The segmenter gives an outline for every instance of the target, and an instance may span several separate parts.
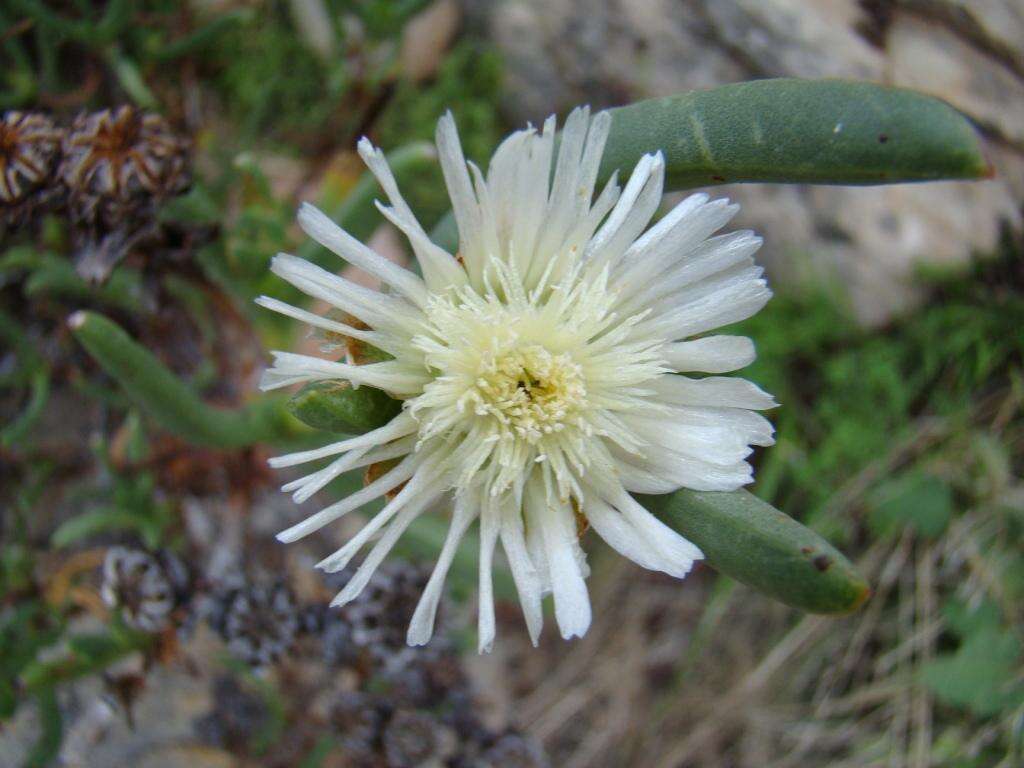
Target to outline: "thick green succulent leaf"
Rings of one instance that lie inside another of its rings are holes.
[[[863,82],[828,80],[771,79],[734,84],[636,103],[611,110],[612,124],[601,167],[601,178],[607,178],[615,169],[627,174],[643,154],[663,151],[666,161],[666,188],[676,190],[734,182],[812,183],[854,185],[990,177],[992,170],[982,153],[979,137],[966,117],[941,100],[911,91]]]
[[[347,381],[322,381],[306,385],[289,400],[288,409],[295,417],[313,428],[347,434],[363,434],[388,422],[401,410],[401,403],[380,390],[369,386],[352,387]]]
[[[847,613],[859,608],[871,593],[868,584],[843,555],[820,536],[798,522],[744,490],[732,492],[700,492],[683,489],[670,494],[638,497],[642,503],[675,530],[701,548],[709,564],[717,570],[782,602],[810,613],[838,614]]]
[[[167,430],[192,443],[224,448],[247,446],[259,442],[278,442],[291,436],[281,397],[264,397],[248,406],[232,410],[217,408],[204,403],[188,385],[181,381],[147,350],[136,342],[114,322],[94,312],[78,311],[68,320],[72,333],[106,373],[112,377],[137,404]]]

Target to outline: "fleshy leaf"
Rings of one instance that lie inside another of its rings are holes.
[[[709,564],[717,570],[782,602],[810,613],[841,614],[856,610],[870,595],[869,585],[841,553],[816,533],[745,490],[730,492],[700,492],[683,489],[670,494],[638,497],[639,501],[674,529],[701,548]]]
[[[967,118],[945,102],[913,91],[861,82],[837,80],[769,79],[735,84],[640,102],[612,110],[612,125],[601,166],[601,178],[606,178],[616,169],[627,175],[642,155],[662,150],[666,160],[666,189],[678,190],[736,182],[811,183],[852,185],[991,177],[992,169],[983,155],[978,135]]]
[[[288,409],[295,417],[313,428],[347,434],[362,434],[385,423],[397,415],[401,407],[399,402],[380,390],[369,386],[352,387],[347,381],[322,381],[306,385],[289,400]]]
[[[246,446],[259,442],[277,442],[290,436],[282,398],[264,397],[250,405],[233,410],[217,408],[205,403],[146,349],[137,343],[114,322],[94,312],[80,311],[70,316],[69,325],[74,335],[107,374],[113,378],[137,404],[167,430],[193,443],[225,448]]]

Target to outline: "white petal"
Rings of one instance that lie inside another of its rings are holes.
[[[416,333],[423,314],[403,299],[364,287],[329,272],[303,259],[282,252],[271,260],[271,271],[312,297],[320,299],[353,315],[375,330],[406,334]]]
[[[592,497],[587,502],[584,513],[589,522],[600,537],[619,553],[646,569],[661,571],[678,578],[685,576],[692,566],[692,561],[674,562],[663,557],[648,541],[624,516],[602,500]]]
[[[721,335],[707,337],[691,341],[670,344],[663,353],[667,362],[675,371],[684,372],[696,371],[710,373],[722,373],[734,371],[749,365],[756,357],[756,351],[753,343],[748,337]]]
[[[386,343],[386,338],[381,334],[353,327],[293,306],[268,296],[261,296],[254,300],[259,305],[313,326],[369,343],[375,346],[379,346]]]
[[[378,148],[374,147],[367,137],[363,137],[358,143],[357,149],[360,156],[377,179],[396,212],[402,217],[408,220],[420,232],[424,231],[400,191],[384,153]]]
[[[459,545],[467,529],[477,514],[476,508],[463,503],[457,499],[445,541],[429,580],[417,605],[409,626],[407,636],[407,643],[412,646],[425,645],[432,636],[438,606],[446,577]]]
[[[550,503],[545,496],[544,489],[536,483],[530,483],[527,488],[527,503],[531,510],[530,522],[540,526],[550,574],[556,617],[562,637],[568,639],[585,634],[591,622],[591,607],[583,574],[575,552],[578,546],[574,517],[568,504]]]
[[[391,550],[408,527],[425,509],[437,500],[435,496],[431,498],[419,499],[407,505],[390,524],[355,573],[342,590],[331,602],[331,607],[342,606],[359,596],[383,560]]]
[[[755,410],[772,409],[778,405],[772,396],[765,392],[752,382],[736,377],[711,376],[700,379],[695,379],[680,375],[671,374],[661,376],[649,386],[657,391],[661,399],[670,403],[688,406],[708,406],[745,408]]]
[[[432,292],[443,292],[450,287],[460,287],[466,284],[468,278],[465,271],[451,254],[433,242],[415,221],[403,216],[400,212],[377,203],[377,207],[385,217],[407,236],[422,267],[427,284]]]
[[[317,471],[284,485],[281,490],[285,492],[294,492],[293,499],[298,504],[302,503],[334,479],[344,472],[407,455],[415,449],[415,436],[410,436],[370,450],[370,447],[354,450]]]
[[[641,323],[635,328],[635,332],[650,337],[671,340],[685,338],[749,318],[763,307],[772,295],[764,279],[752,278],[724,286],[721,290],[709,293]]]
[[[743,436],[725,425],[716,424],[699,426],[674,422],[666,418],[643,417],[628,415],[626,419],[637,435],[650,445],[660,447],[672,452],[717,465],[734,465],[747,457],[752,452]]]
[[[639,164],[604,227],[598,232],[588,250],[589,257],[597,264],[617,264],[624,255],[630,245],[643,231],[660,205],[664,181],[664,158],[660,151],[654,155],[642,184],[634,184],[638,174],[644,175]]]
[[[708,202],[707,195],[700,193],[686,198],[654,227],[630,247],[621,263],[621,268],[616,277],[618,282],[626,288],[638,281],[642,283],[671,267],[690,261],[689,254],[703,244],[707,237],[727,223],[739,211],[739,206],[732,204],[726,199],[719,199]]]
[[[626,186],[609,216],[587,246],[584,258],[601,267],[611,259],[617,258],[622,253],[614,251],[608,247],[629,217],[641,194],[648,186],[654,169],[663,176],[663,161],[660,154],[656,155],[644,155],[637,163]]]
[[[361,435],[349,438],[315,449],[288,454],[268,459],[269,466],[276,468],[289,467],[334,455],[365,446],[380,445],[401,437],[411,434],[417,430],[418,424],[407,411],[403,411],[384,426]]]
[[[701,426],[716,426],[730,429],[744,442],[751,445],[768,446],[774,444],[774,427],[765,417],[758,413],[742,408],[699,406],[677,406],[672,409],[669,419],[674,423]]]
[[[439,120],[436,133],[436,141],[440,162],[451,202],[459,233],[460,252],[469,273],[476,285],[482,272],[484,255],[480,250],[480,213],[453,117],[449,111]]]
[[[299,354],[273,350],[274,366],[264,371],[259,385],[262,390],[266,391],[306,382],[334,379],[346,380],[358,384],[366,384],[398,395],[419,393],[428,380],[424,374],[410,372],[399,363],[392,361],[362,365],[351,365]]]
[[[329,573],[341,571],[367,542],[398,513],[407,506],[423,508],[440,498],[442,485],[432,474],[432,468],[422,463],[413,476],[391,501],[386,504],[362,529],[339,549],[315,565]]]
[[[700,549],[663,523],[638,503],[627,493],[621,492],[614,501],[627,520],[662,554],[681,568],[689,568],[694,560],[701,560],[704,556]]]
[[[495,621],[493,587],[493,555],[500,528],[499,508],[493,503],[485,503],[480,515],[480,540],[478,615],[478,653],[491,652],[495,636]]]
[[[426,308],[428,293],[422,279],[409,270],[382,257],[343,230],[321,211],[309,203],[303,203],[298,214],[299,224],[308,235],[355,266],[375,276],[395,289],[419,307]]]
[[[752,467],[744,461],[727,464],[714,463],[681,454],[659,446],[650,447],[641,458],[627,453],[617,446],[611,445],[608,449],[613,456],[619,479],[623,486],[632,491],[647,493],[664,493],[683,487],[703,491],[733,491],[753,481]]]
[[[313,532],[395,488],[413,477],[421,461],[419,455],[409,455],[396,466],[360,490],[327,507],[277,535],[278,540],[284,543],[291,543]]]
[[[364,455],[370,451],[370,446],[351,451],[320,470],[298,479],[282,486],[282,492],[294,492],[293,499],[297,504],[301,504],[341,474],[360,465]]]
[[[543,591],[540,578],[527,550],[523,527],[522,514],[518,505],[511,505],[504,511],[501,527],[501,542],[507,558],[520,601],[532,644],[537,647],[543,624],[542,595]]]
[[[574,192],[578,184],[582,154],[584,149],[589,120],[589,108],[584,106],[574,109],[567,118],[562,130],[561,140],[542,233],[538,246],[539,255],[554,253],[559,249],[572,225],[576,210]],[[538,264],[533,263],[532,269],[537,270]]]
[[[602,157],[611,125],[611,114],[607,111],[600,111],[590,122],[587,137],[580,165],[577,193],[580,202],[578,207],[578,211],[587,211],[592,198]]]

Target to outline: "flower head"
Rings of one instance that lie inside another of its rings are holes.
[[[346,470],[389,462],[364,488],[280,533],[279,540],[293,542],[386,493],[391,498],[357,535],[318,565],[331,573],[340,570],[375,537],[376,543],[334,602],[342,605],[357,596],[398,538],[420,514],[451,512],[448,535],[407,631],[409,644],[425,644],[432,632],[441,588],[461,537],[479,519],[480,551],[479,643],[489,650],[495,634],[491,566],[498,541],[504,549],[534,643],[542,627],[541,597],[553,592],[556,619],[563,637],[582,636],[591,622],[586,559],[578,541],[581,521],[619,551],[642,566],[682,577],[703,554],[644,509],[631,493],[666,493],[677,489],[732,490],[751,481],[750,446],[772,444],[772,426],[755,411],[775,405],[771,397],[744,379],[677,375],[734,371],[754,360],[753,344],[744,337],[702,334],[756,313],[771,295],[751,257],[762,241],[750,231],[713,236],[736,212],[737,206],[693,194],[648,229],[663,194],[664,164],[661,153],[641,157],[624,188],[612,177],[595,198],[593,193],[611,116],[581,108],[570,114],[555,153],[555,121],[512,134],[496,150],[486,174],[464,159],[452,116],[442,117],[437,130],[438,151],[459,232],[458,256],[432,243],[402,197],[380,150],[363,138],[358,150],[388,196],[391,206],[378,205],[383,214],[409,238],[423,277],[385,260],[307,204],[298,217],[308,235],[386,284],[386,292],[372,291],[295,257],[278,254],[271,269],[294,286],[358,319],[359,325],[317,315],[263,296],[259,303],[318,328],[382,349],[394,359],[359,366],[280,351],[262,381],[266,389],[331,378],[379,388],[404,402],[402,410],[389,424],[363,435],[271,461],[280,468],[334,456],[328,466],[285,486],[301,503]]]

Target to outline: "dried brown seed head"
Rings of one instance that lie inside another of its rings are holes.
[[[62,131],[47,117],[41,114],[11,111],[0,117],[0,200],[4,205],[12,206],[23,201],[35,190],[50,180],[60,150]]]
[[[170,576],[155,556],[144,551],[122,547],[112,547],[107,553],[103,568],[102,598],[109,607],[121,609],[123,618],[128,625],[145,632],[155,633],[164,628],[175,605],[175,589]]]
[[[114,110],[108,109],[78,116],[64,137],[60,176],[69,191],[72,215],[79,220],[91,221],[101,220],[110,225],[131,211],[132,206],[147,200],[161,198],[184,191],[189,181],[187,171],[188,147],[186,142],[172,132],[166,121],[158,115],[142,112],[130,106],[123,106]]]

